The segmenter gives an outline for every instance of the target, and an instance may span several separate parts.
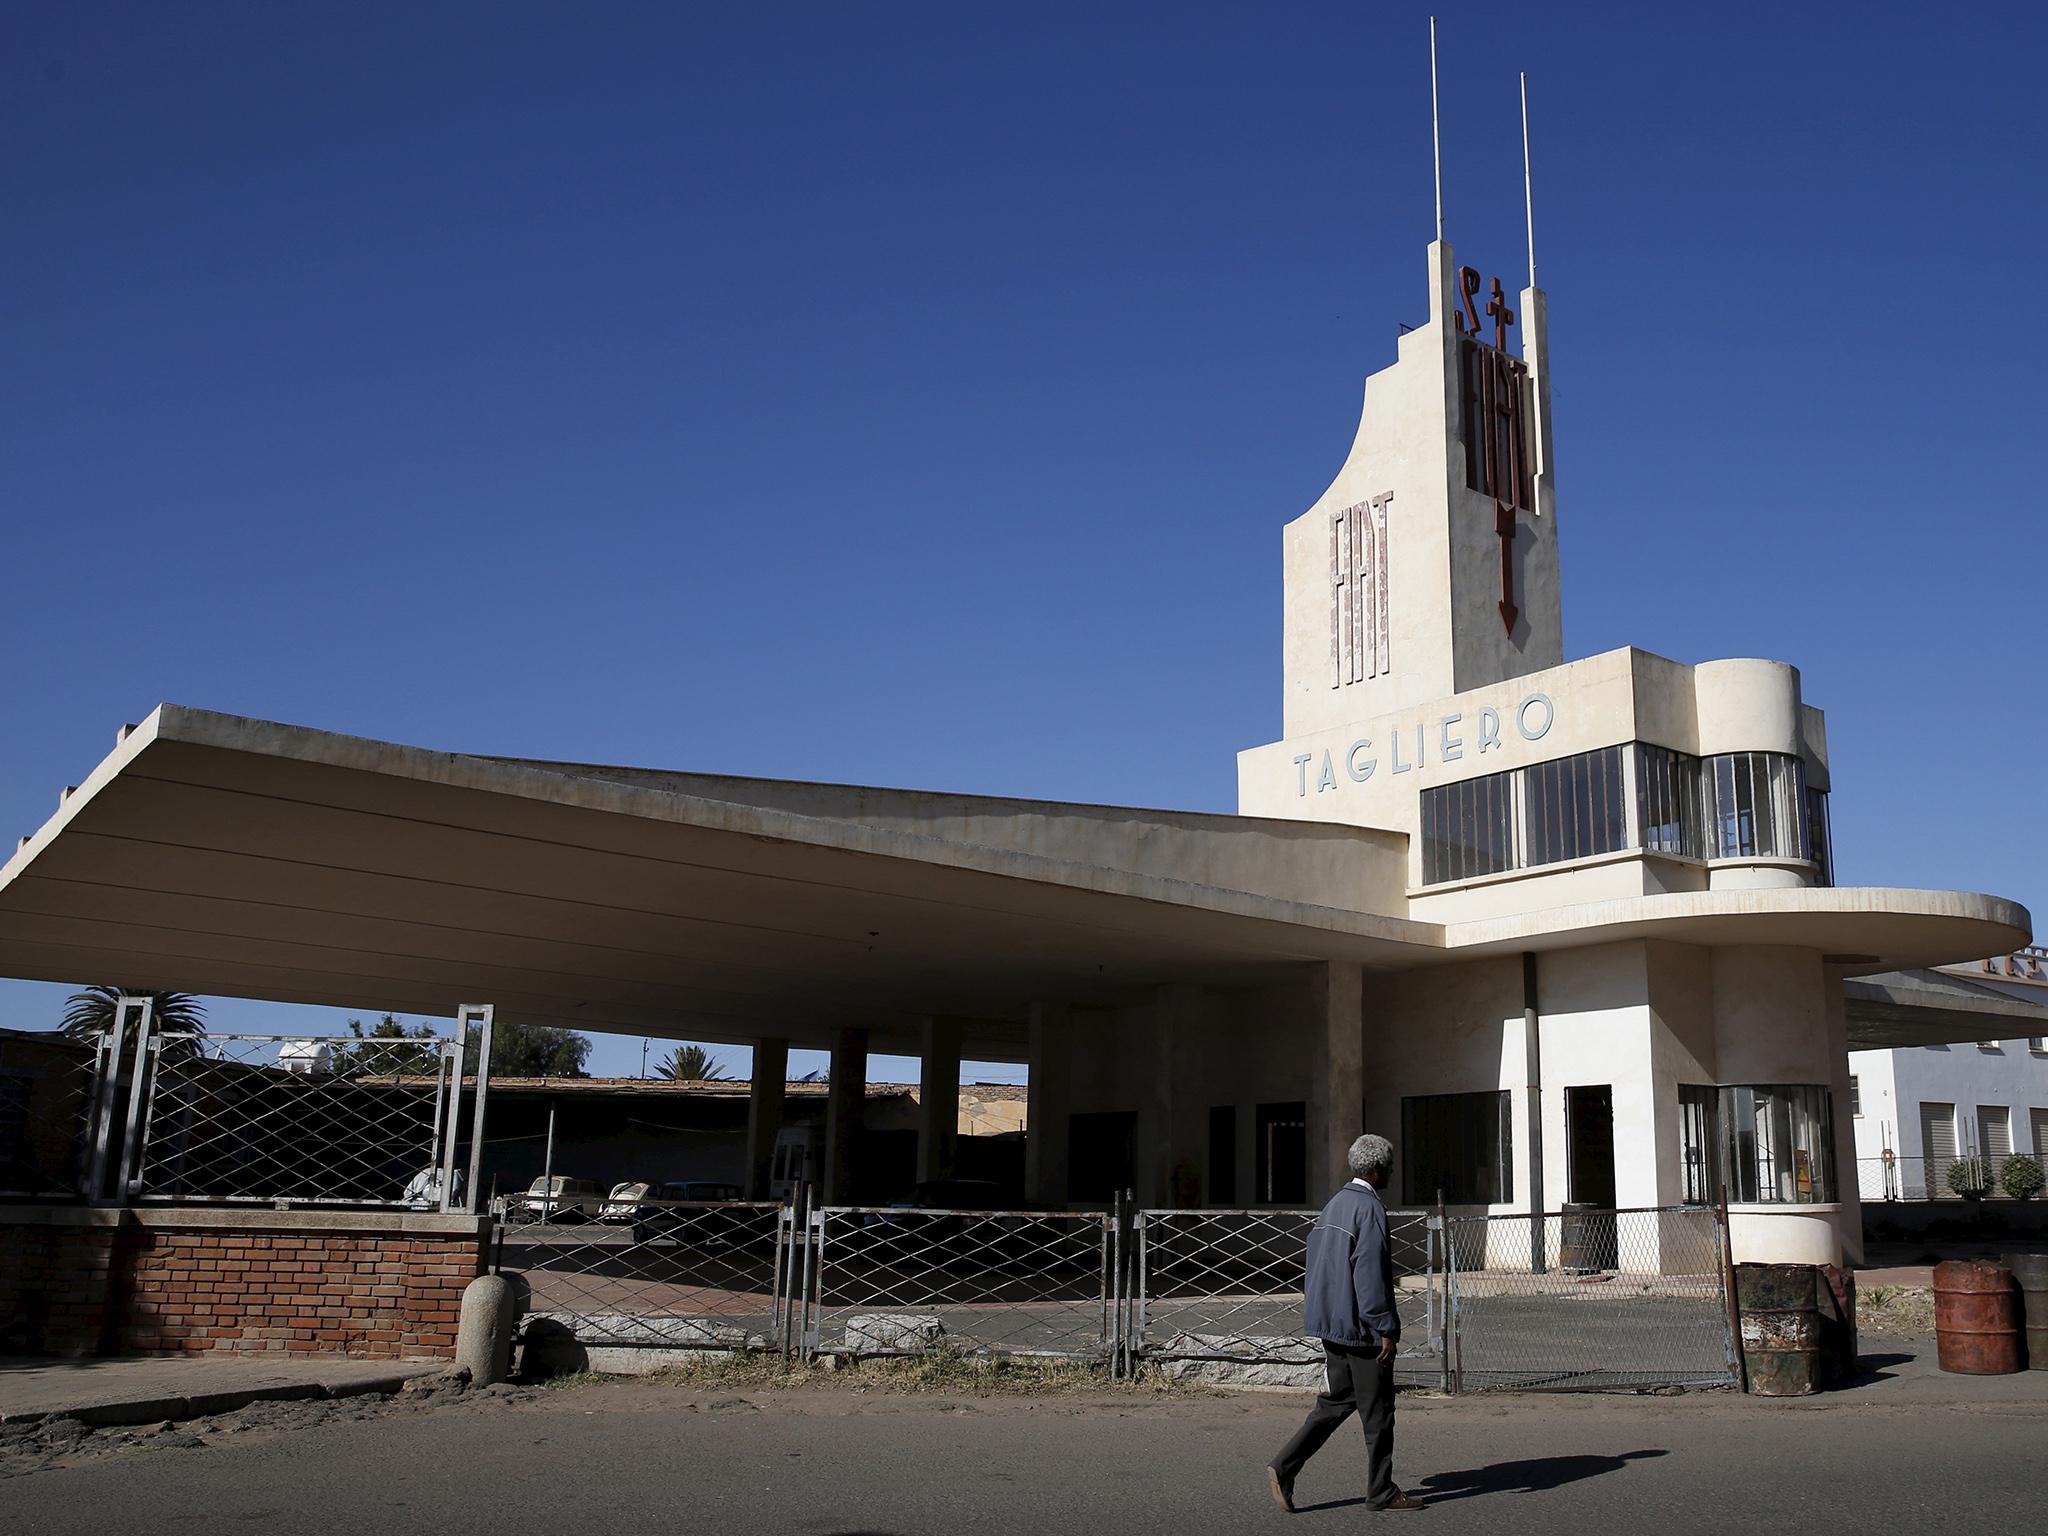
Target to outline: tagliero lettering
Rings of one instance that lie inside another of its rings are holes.
[[[1433,734],[1426,723],[1399,728],[1386,738],[1387,768],[1391,774],[1407,773],[1425,766],[1433,739],[1435,760],[1442,764],[1463,761],[1469,741],[1476,756],[1503,748],[1503,718],[1500,710],[1488,706],[1479,710],[1470,723],[1462,712],[1445,715],[1436,720]],[[1341,775],[1361,784],[1371,779],[1381,764],[1372,737],[1361,737],[1340,752],[1332,748],[1316,753],[1294,755],[1298,796],[1306,797],[1312,778],[1317,793],[1338,788]],[[1509,714],[1514,732],[1524,741],[1535,742],[1547,735],[1555,720],[1555,706],[1548,695],[1540,692],[1528,695]]]

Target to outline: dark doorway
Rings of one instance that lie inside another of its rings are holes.
[[[1214,1206],[1233,1206],[1237,1199],[1236,1130],[1236,1108],[1233,1104],[1210,1107],[1208,1119],[1208,1180],[1207,1203]]]
[[[1263,1204],[1300,1205],[1307,1199],[1306,1176],[1306,1102],[1295,1101],[1257,1105],[1256,1199]]]
[[[1068,1128],[1068,1193],[1070,1204],[1108,1204],[1118,1192],[1134,1185],[1134,1151],[1137,1116],[1136,1111],[1113,1111],[1071,1115]]]
[[[1608,1210],[1615,1207],[1616,1191],[1612,1090],[1611,1084],[1565,1088],[1569,1196],[1571,1203]]]

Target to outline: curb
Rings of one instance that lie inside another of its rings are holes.
[[[334,1382],[305,1382],[183,1395],[144,1397],[74,1407],[0,1414],[0,1425],[30,1425],[50,1420],[72,1419],[96,1428],[130,1426],[205,1417],[231,1412],[260,1401],[296,1401],[399,1394],[410,1379],[443,1373],[445,1363],[437,1361],[430,1367],[371,1377],[352,1378]]]

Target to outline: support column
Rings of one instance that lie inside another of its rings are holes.
[[[746,1198],[757,1201],[771,1199],[770,1185],[774,1148],[784,1120],[785,1085],[787,1077],[788,1045],[787,1039],[762,1039],[753,1045],[747,1138],[747,1163]]]
[[[1026,1199],[1035,1204],[1063,1208],[1068,1200],[1068,1124],[1071,1111],[1070,1091],[1072,1016],[1067,1004],[1035,1003],[1029,1007],[1026,1136]]]
[[[1347,1160],[1350,1143],[1366,1129],[1359,1123],[1363,1098],[1362,1045],[1362,969],[1356,962],[1324,962],[1312,967],[1307,986],[1306,1045],[1311,1077],[1308,1107],[1307,1192],[1310,1205],[1321,1205],[1350,1177]]]
[[[826,1144],[823,1171],[825,1204],[852,1204],[857,1183],[857,1148],[864,1116],[869,1040],[866,1029],[841,1028],[836,1034],[831,1056],[827,1100]]]
[[[954,1174],[960,1095],[961,1025],[956,1019],[926,1018],[922,1024],[917,1175],[919,1183],[950,1178]]]

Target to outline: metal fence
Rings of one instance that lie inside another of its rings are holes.
[[[1113,1212],[946,1211],[892,1207],[822,1207],[808,1214],[798,1262],[795,1335],[805,1353],[887,1356],[938,1352],[1053,1357],[1113,1363],[1118,1353],[1121,1319],[1116,1280],[1121,1267],[1121,1225]]]
[[[463,1092],[460,1039],[368,1039],[235,1034],[209,1036],[166,1034],[151,1037],[130,1195],[139,1201],[238,1202],[443,1206],[443,1184],[453,1176],[452,1198],[459,1201],[467,1159],[457,1159]]]
[[[75,1200],[90,1198],[91,1129],[100,1092],[106,1047],[103,1037],[9,1031],[0,1036],[0,1198]]]
[[[1890,1154],[1856,1159],[1859,1196],[1866,1201],[1905,1202],[1935,1200],[1959,1201],[1966,1198],[2011,1199],[2006,1178],[2013,1173],[2018,1187],[2035,1186],[2036,1195],[2016,1198],[2039,1198],[2040,1181],[2031,1175],[2048,1173],[2048,1160],[2026,1154],[1925,1157]]]
[[[1590,1390],[1668,1386],[1729,1386],[1738,1380],[1725,1283],[1722,1217],[1714,1208],[1680,1207],[1625,1211],[1576,1211],[1560,1215],[1463,1217],[1447,1222],[1451,1305],[1448,1366],[1451,1390]],[[1544,1262],[1534,1263],[1538,1237]]]
[[[780,1349],[785,1245],[791,1224],[786,1207],[771,1203],[604,1200],[594,1211],[562,1201],[515,1196],[496,1202],[495,1269],[521,1285],[525,1335],[564,1334],[584,1344],[686,1349]]]
[[[265,1203],[465,1209],[477,1169],[488,1086],[491,1008],[466,1006],[444,1033],[402,1038],[214,1033],[155,1030],[148,998],[122,997],[109,1028],[90,1034],[8,1032],[0,1038],[0,1197],[82,1200],[97,1203]]]
[[[1222,1362],[1235,1379],[1299,1383],[1312,1377],[1322,1345],[1301,1331],[1304,1242],[1317,1213],[1304,1210],[943,1211],[894,1207],[788,1207],[651,1201],[571,1223],[501,1205],[499,1268],[528,1287],[524,1338],[568,1337],[587,1345],[776,1351],[802,1358],[958,1355],[1049,1357],[1089,1362],[1122,1374],[1149,1364],[1180,1371]],[[1737,1380],[1728,1313],[1723,1225],[1715,1209],[1668,1209],[1446,1219],[1423,1212],[1389,1213],[1404,1343],[1395,1368],[1403,1381],[1448,1391],[1632,1389],[1731,1385]]]
[[[1316,1210],[1142,1210],[1136,1214],[1131,1345],[1135,1357],[1151,1361],[1224,1361],[1281,1366],[1312,1366],[1322,1361],[1321,1343],[1302,1334],[1305,1244]],[[1387,1213],[1403,1342],[1396,1376],[1440,1385],[1443,1381],[1443,1338],[1448,1299],[1438,1219],[1421,1211],[1395,1211]]]

